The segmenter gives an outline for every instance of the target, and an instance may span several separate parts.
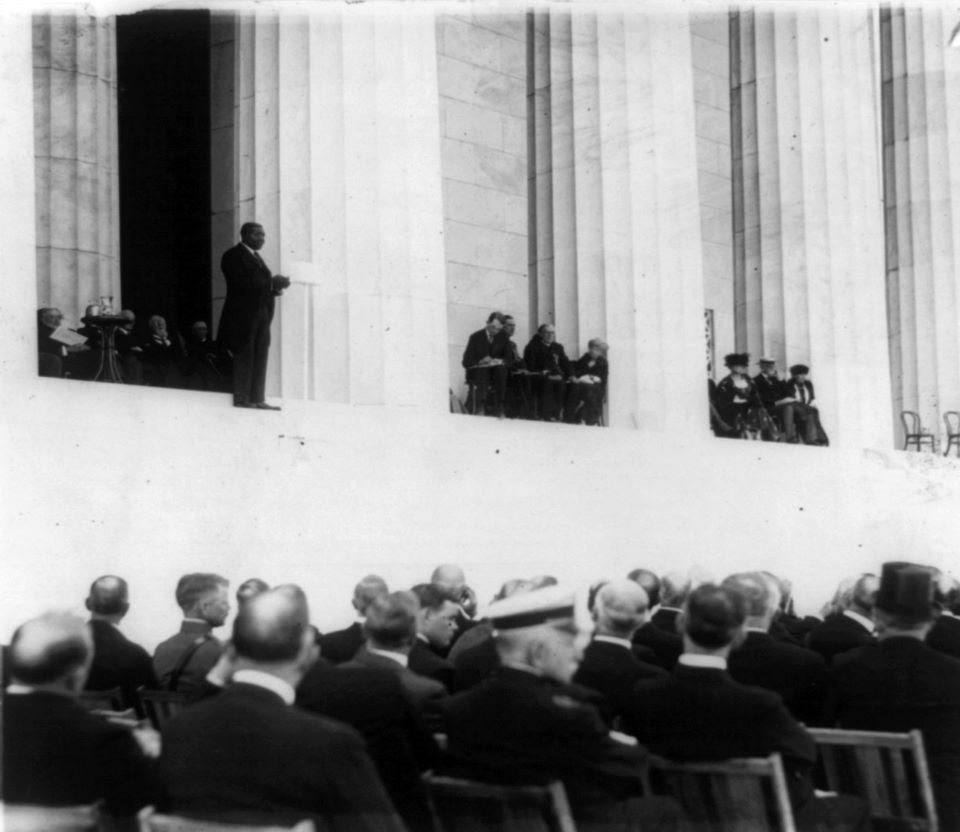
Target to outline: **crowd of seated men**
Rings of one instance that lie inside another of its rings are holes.
[[[759,372],[753,378],[749,374],[750,356],[746,353],[733,353],[725,356],[725,365],[729,372],[718,383],[708,378],[708,388],[711,428],[716,436],[727,438],[745,438],[810,445],[828,445],[828,439],[820,422],[813,383],[808,378],[810,371],[808,366],[801,364],[790,366],[788,379],[780,379],[775,360],[762,357],[758,363]]]
[[[185,335],[169,330],[165,317],[158,315],[149,316],[145,331],[138,328],[136,315],[132,310],[126,309],[119,314],[123,321],[113,330],[113,341],[119,373],[125,383],[159,387],[172,387],[200,390],[222,391],[229,390],[230,357],[224,354],[209,335],[209,325],[203,320],[194,321]],[[95,308],[88,306],[82,319],[83,326],[74,330],[64,327],[64,315],[59,309],[47,307],[38,310],[38,369],[41,376],[91,380],[103,376],[102,363],[104,330],[95,323]]]
[[[462,569],[447,563],[411,590],[392,591],[379,575],[360,579],[352,597],[353,623],[321,636],[312,625],[308,598],[294,583],[271,587],[254,578],[240,585],[231,636],[223,643],[213,632],[227,620],[231,605],[228,579],[208,572],[184,575],[175,590],[183,625],[150,655],[120,632],[131,599],[125,580],[109,575],[94,580],[86,602],[91,621],[51,612],[20,625],[6,650],[2,797],[9,804],[70,805],[100,801],[120,824],[145,804],[187,818],[278,824],[312,818],[322,830],[426,830],[432,828],[421,773],[430,771],[486,782],[517,784],[563,782],[578,830],[688,829],[679,803],[643,791],[644,774],[655,760],[696,761],[782,754],[796,826],[801,830],[869,829],[865,805],[855,796],[818,794],[815,745],[805,726],[834,726],[873,731],[922,731],[942,830],[960,828],[960,584],[929,567],[896,561],[842,583],[820,617],[795,615],[789,581],[765,571],[734,573],[717,582],[637,568],[624,578],[596,582],[589,591],[590,632],[580,631],[574,593],[549,576],[509,579],[480,617]],[[139,687],[182,691],[189,704],[157,732],[139,723],[119,725],[79,705],[79,691],[119,686],[134,709]]]
[[[590,339],[586,353],[573,363],[557,339],[553,324],[542,324],[521,353],[513,337],[517,324],[512,316],[494,310],[488,317],[485,327],[470,335],[462,359],[469,391],[468,408],[472,414],[593,425],[602,424],[609,368],[607,357],[608,345],[600,338]]]

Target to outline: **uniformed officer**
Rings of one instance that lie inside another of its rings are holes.
[[[453,698],[448,707],[448,760],[443,773],[475,780],[513,784],[541,784],[562,780],[579,830],[671,829],[679,826],[680,809],[671,799],[641,797],[641,776],[648,763],[648,752],[631,740],[607,731],[594,703],[601,701],[596,693],[569,683],[583,650],[575,616],[574,593],[562,587],[554,586],[494,602],[488,610],[502,667],[480,685]]]

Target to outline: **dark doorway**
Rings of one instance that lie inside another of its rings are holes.
[[[204,10],[144,12],[116,17],[118,104],[121,279],[123,305],[137,313],[138,327],[144,330],[150,314],[164,315],[170,331],[186,332],[194,320],[211,321],[210,199],[210,13]]]

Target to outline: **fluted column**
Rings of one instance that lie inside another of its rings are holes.
[[[943,412],[960,408],[960,187],[960,51],[947,45],[958,18],[936,5],[885,9],[881,21],[883,65],[884,141],[888,297],[894,414],[906,409],[919,412],[926,428],[941,433]]]
[[[120,304],[119,251],[119,215],[115,19],[65,11],[54,14],[38,14],[33,17],[33,58],[36,177],[37,257],[38,303],[60,307],[70,320],[81,316],[85,305],[105,294],[114,296],[116,306]]]
[[[767,352],[784,366],[798,362],[810,365],[824,424],[833,441],[848,446],[889,446],[892,440],[883,257],[883,238],[876,8],[860,6],[854,9],[805,9],[801,11],[743,11],[736,17],[731,40],[735,59],[732,69],[735,166],[734,170],[738,328],[739,346],[750,351],[755,359]]]
[[[264,258],[278,272],[289,274],[294,282],[278,306],[268,381],[273,394],[334,402],[414,406],[441,409],[447,408],[446,301],[440,156],[439,104],[436,75],[435,20],[431,14],[385,15],[365,7],[347,5],[300,16],[259,12],[240,16],[236,22],[233,135],[237,161],[232,177],[235,224],[255,218],[267,228]]]
[[[689,20],[685,14],[550,11],[536,14],[533,29],[537,116],[537,155],[549,148],[550,162],[537,157],[537,241],[552,243],[544,253],[552,280],[552,296],[539,298],[540,316],[557,322],[558,337],[571,353],[583,351],[590,336],[604,337],[610,345],[609,409],[611,425],[706,433],[706,420],[702,269]],[[544,274],[538,269],[538,288]]]

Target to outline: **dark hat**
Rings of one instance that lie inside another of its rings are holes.
[[[927,567],[907,562],[888,562],[883,565],[879,588],[876,596],[875,605],[877,609],[891,614],[907,616],[920,620],[932,619],[933,613],[932,603],[934,587],[932,570]]]
[[[530,592],[512,596],[493,603],[487,608],[487,616],[495,630],[510,630],[541,625],[549,622],[572,618],[575,616],[575,593],[570,589],[555,585]]]
[[[724,362],[726,367],[739,366],[747,366],[749,363],[749,353],[733,353],[725,356]]]
[[[790,367],[790,371],[791,375],[796,375],[803,374],[805,375],[809,373],[809,366],[801,364],[797,364]]]

